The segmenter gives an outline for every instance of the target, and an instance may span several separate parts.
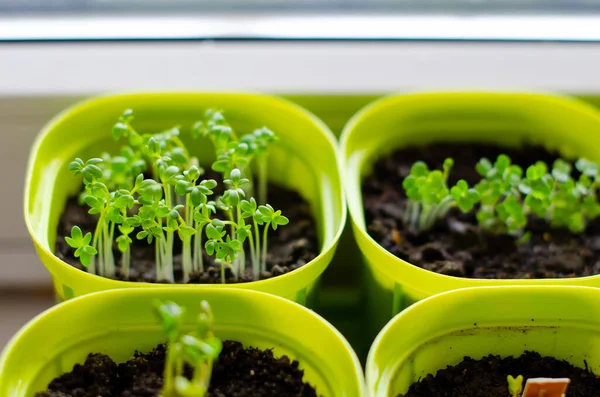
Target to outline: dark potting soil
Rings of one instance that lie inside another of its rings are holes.
[[[218,360],[214,364],[212,377],[207,397],[317,397],[314,386],[303,382],[304,371],[299,368],[299,363],[284,356],[275,358],[271,350],[260,350],[252,347],[244,348],[241,343],[233,341],[224,341],[223,348]],[[50,383],[47,391],[36,394],[37,397],[157,397],[163,384],[163,373],[165,357],[165,345],[160,345],[147,354],[136,352],[133,358],[125,363],[117,364],[109,357],[102,354],[90,354],[83,365],[77,363],[71,372],[61,375]],[[185,376],[191,376],[191,372]]]
[[[600,397],[600,378],[586,369],[577,368],[565,361],[561,361],[550,357],[543,357],[533,352],[527,352],[518,358],[510,357],[506,358],[490,355],[480,360],[476,360],[466,357],[460,364],[438,371],[435,376],[431,375],[410,386],[409,390],[404,396],[400,395],[397,397],[509,397],[507,378],[508,374],[515,377],[521,374],[524,378],[523,387],[528,378],[569,378],[571,382],[567,390],[567,397]]]
[[[280,227],[275,231],[269,229],[267,261],[267,272],[260,273],[260,279],[275,277],[292,271],[306,264],[318,255],[319,250],[316,227],[309,205],[298,193],[273,185],[269,185],[269,203],[281,211],[290,221],[288,225]],[[74,250],[65,242],[64,237],[70,235],[72,226],[77,225],[85,233],[94,231],[97,216],[88,214],[88,207],[78,205],[77,197],[68,200],[65,210],[61,217],[58,228],[55,255],[69,264],[79,269],[86,270],[74,256]],[[145,242],[134,239],[131,250],[131,260],[130,281],[155,282],[155,257],[154,244],[150,245]],[[190,283],[221,283],[220,265],[214,262],[214,257],[210,257],[204,253],[205,272],[191,275]],[[176,283],[182,281],[181,258],[181,242],[175,238],[174,255],[174,270]],[[236,281],[230,269],[226,269],[226,283],[255,281],[252,276],[249,255],[247,255],[248,272]],[[120,254],[115,243],[114,250],[117,268],[117,279],[125,279],[120,273]]]
[[[432,169],[441,169],[444,159],[451,157],[455,163],[450,174],[449,183],[455,184],[458,179],[466,179],[471,186],[481,179],[475,170],[476,163],[484,156],[494,161],[499,154],[507,154],[513,162],[524,168],[540,160],[551,166],[558,155],[538,146],[527,146],[520,149],[512,149],[480,144],[451,144],[447,143],[401,149],[375,163],[372,175],[363,179],[362,190],[368,233],[387,250],[400,258],[425,269],[447,275],[471,278],[495,279],[560,278],[595,275],[600,273],[600,219],[591,222],[583,234],[574,235],[567,230],[551,228],[545,221],[532,217],[527,227],[532,236],[529,242],[516,245],[514,237],[494,235],[484,232],[477,224],[474,211],[468,214],[453,210],[431,230],[423,233],[413,233],[404,229],[402,220],[407,198],[401,185],[413,163],[422,160]]]

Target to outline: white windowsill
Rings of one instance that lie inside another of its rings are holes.
[[[600,41],[600,15],[588,14],[584,15],[552,14],[545,15],[523,14],[513,15],[457,14],[313,14],[288,12],[284,13],[261,13],[164,16],[104,16],[100,15],[19,17],[12,16],[0,18],[0,41],[39,40],[190,39],[390,39],[413,40],[495,40]]]

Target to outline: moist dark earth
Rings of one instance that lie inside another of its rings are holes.
[[[584,233],[574,235],[567,230],[550,228],[547,222],[531,217],[527,229],[533,234],[529,242],[516,245],[514,237],[494,235],[484,232],[477,224],[474,211],[468,214],[453,210],[431,230],[424,233],[413,233],[404,229],[402,220],[407,199],[402,184],[413,163],[422,160],[432,169],[441,169],[444,159],[451,157],[455,163],[450,174],[449,183],[455,184],[458,179],[465,179],[471,186],[481,179],[475,170],[475,165],[483,156],[493,161],[502,153],[509,155],[513,162],[524,168],[540,160],[551,166],[558,155],[538,146],[527,146],[517,149],[512,149],[480,144],[459,144],[441,143],[428,146],[401,149],[375,163],[372,175],[365,178],[362,185],[363,199],[368,233],[380,244],[394,255],[422,268],[442,274],[467,278],[502,279],[565,278],[600,274],[600,217],[590,223]]]
[[[571,382],[567,390],[567,397],[600,397],[600,378],[586,369],[575,367],[565,361],[561,361],[550,357],[543,357],[533,352],[527,352],[518,358],[510,357],[506,358],[490,355],[480,360],[476,360],[466,357],[460,364],[438,371],[435,376],[430,375],[411,386],[406,394],[397,397],[509,397],[507,378],[508,374],[515,378],[521,374],[524,378],[523,387],[528,378],[569,378]],[[587,367],[586,362],[581,364]]]
[[[274,185],[269,185],[269,203],[290,219],[289,225],[281,226],[275,231],[269,230],[268,240],[267,271],[260,274],[260,279],[275,277],[292,271],[306,264],[316,257],[319,251],[316,227],[309,204],[297,193]],[[65,210],[61,217],[57,231],[56,256],[73,266],[84,270],[78,259],[74,257],[74,250],[65,242],[64,237],[69,236],[74,225],[79,226],[84,233],[94,231],[97,217],[87,213],[88,207],[78,205],[77,197],[68,200]],[[134,239],[131,250],[131,272],[128,280],[154,283],[156,274],[154,244],[148,245],[146,241],[139,241]],[[220,265],[215,263],[214,258],[204,254],[205,272],[191,274],[190,283],[206,284],[211,283],[221,283]],[[175,239],[174,256],[174,272],[176,282],[181,283],[183,276],[181,266],[181,244],[179,239]],[[250,256],[247,254],[248,272],[236,281],[230,269],[226,269],[226,282],[230,283],[254,281],[251,271]],[[115,244],[114,251],[117,267],[117,279],[124,279],[119,271],[121,255]]]
[[[233,341],[224,341],[223,348],[218,360],[214,364],[212,377],[207,397],[317,397],[316,389],[309,384],[303,382],[303,370],[299,369],[299,363],[284,356],[275,358],[271,350],[261,350],[253,348],[244,348],[241,343]],[[163,373],[165,357],[165,345],[160,345],[148,354],[136,352],[133,358],[125,363],[117,364],[104,354],[90,354],[83,365],[79,364],[75,365],[73,371],[54,379],[50,384],[47,391],[36,394],[36,397],[158,397],[163,383]],[[185,376],[191,376],[191,372]]]

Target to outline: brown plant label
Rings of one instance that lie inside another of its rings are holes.
[[[568,386],[571,380],[567,378],[531,378],[527,380],[522,397],[564,397]]]

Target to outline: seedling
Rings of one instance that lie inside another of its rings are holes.
[[[122,148],[120,157],[104,154],[102,158],[93,158],[85,162],[78,158],[68,167],[74,174],[82,176],[85,187],[80,199],[90,207],[89,213],[99,215],[96,231],[83,237],[80,228],[74,229],[67,241],[76,251],[76,255],[89,272],[111,278],[115,276],[116,270],[113,246],[114,242],[121,253],[121,273],[126,279],[130,276],[132,236],[155,246],[156,281],[174,282],[173,266],[175,239],[180,238],[182,247],[181,259],[184,282],[189,282],[192,274],[204,272],[204,254],[215,257],[216,261],[221,263],[221,281],[225,282],[226,269],[231,267],[234,279],[239,279],[246,270],[246,240],[254,279],[258,278],[261,272],[266,270],[268,239],[268,230],[287,224],[289,220],[269,204],[257,204],[266,199],[267,173],[266,160],[269,144],[278,140],[268,128],[261,128],[239,139],[220,111],[210,110],[206,112],[205,120],[194,125],[191,132],[194,137],[205,136],[213,142],[217,157],[211,168],[223,175],[224,194],[213,198],[218,182],[212,179],[201,179],[204,171],[198,164],[198,160],[191,156],[179,137],[181,131],[177,127],[154,134],[140,134],[132,127],[133,111],[127,110],[113,127],[113,136],[117,139],[125,138],[129,145]],[[257,162],[260,200],[256,200],[252,195],[254,188],[250,172],[253,159]]]
[[[92,257],[97,254],[97,249],[89,245],[92,239],[92,235],[89,231],[84,237],[81,230],[77,225],[72,227],[71,237],[66,237],[65,240],[71,247],[76,249],[74,256],[80,258],[81,262],[84,266],[90,266],[92,262]]]
[[[202,301],[200,313],[197,318],[195,330],[187,334],[182,331],[185,309],[173,302],[156,302],[156,312],[167,340],[167,350],[165,362],[163,386],[161,397],[204,397],[208,390],[212,373],[213,362],[217,359],[222,349],[222,341],[214,335],[214,318],[210,306],[206,301]],[[184,374],[186,364],[192,368],[192,375],[190,380]]]
[[[464,212],[472,210],[479,197],[478,192],[469,187],[466,181],[460,180],[455,186],[448,188],[447,182],[450,171],[454,162],[449,158],[444,161],[443,171],[437,170],[430,171],[424,162],[417,162],[413,165],[409,176],[404,179],[403,186],[409,200],[404,215],[404,222],[412,231],[425,231],[431,229],[437,220],[442,219],[452,207],[457,207]]]
[[[524,376],[520,375],[515,378],[513,376],[509,375],[507,377],[508,385],[508,389],[511,397],[520,397],[523,390],[523,377]]]

